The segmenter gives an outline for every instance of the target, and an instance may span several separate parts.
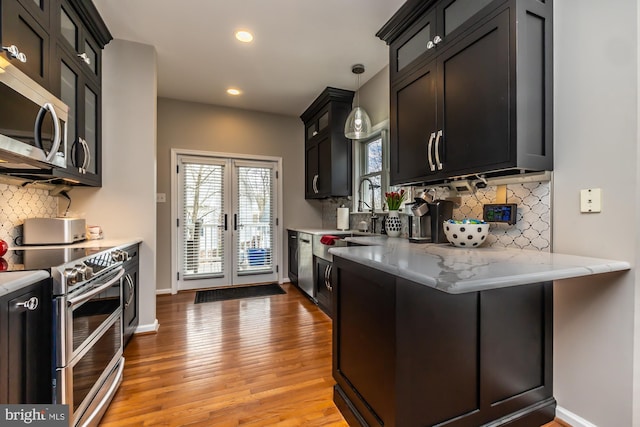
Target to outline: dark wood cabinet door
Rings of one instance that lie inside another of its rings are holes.
[[[298,259],[299,255],[297,238],[298,240],[298,232],[289,230],[288,233],[288,277],[292,283],[297,284],[298,279]]]
[[[391,106],[390,179],[392,185],[404,183],[423,181],[427,176],[436,173],[430,169],[434,159],[433,153],[437,123],[436,71],[435,62],[432,61],[391,89]],[[428,150],[431,149],[431,157]]]
[[[8,46],[15,45],[21,53],[26,54],[26,62],[22,62],[10,56],[8,52],[1,53],[4,57],[38,83],[47,89],[51,89],[50,75],[50,37],[46,28],[25,8],[16,0],[2,0],[1,23],[0,27],[2,31],[1,38],[2,46]],[[41,10],[34,7],[29,9]],[[44,9],[41,14],[45,15]]]
[[[319,154],[317,143],[306,147],[305,154],[305,169],[306,173],[305,178],[305,198],[318,198],[318,178],[319,180],[318,161]]]
[[[126,269],[123,281],[123,341],[125,346],[131,339],[139,322],[138,312],[139,308],[138,294],[139,284],[139,265],[136,263]]]
[[[52,403],[52,393],[51,376],[53,363],[51,354],[52,342],[51,308],[52,302],[50,279],[46,279],[0,298],[0,404]],[[23,306],[26,301],[30,301],[30,307]]]
[[[332,194],[332,174],[334,170],[332,162],[331,138],[327,137],[318,141],[318,173],[319,177],[317,181],[317,187],[319,195],[325,197]],[[334,173],[338,173],[337,169]]]
[[[61,172],[79,182],[88,185],[99,186],[101,182],[100,172],[101,168],[100,105],[100,90],[94,83],[88,80],[82,66],[76,60],[65,51],[58,47],[57,58],[60,64],[59,88],[58,92],[62,101],[69,106],[69,114],[67,134],[68,139],[67,148],[67,169]]]
[[[438,91],[440,114],[438,127],[443,133],[438,145],[436,156],[441,160],[443,172],[450,176],[467,172],[475,173],[497,169],[515,164],[515,139],[512,139],[510,122],[514,113],[513,103],[514,73],[515,66],[510,54],[509,23],[510,10],[506,9],[481,27],[446,50],[438,58]]]
[[[332,263],[320,258],[315,258],[315,270],[314,274],[315,280],[315,288],[316,298],[318,302],[318,306],[327,314],[331,317],[332,297],[332,288],[331,277]]]

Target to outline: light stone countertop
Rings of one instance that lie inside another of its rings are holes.
[[[354,246],[329,249],[334,257],[339,257],[431,287],[452,294],[458,294],[591,275],[631,269],[629,262],[593,258],[564,254],[501,248],[478,248],[470,249],[460,248],[447,244],[421,244],[411,243],[406,239],[381,236],[367,237],[355,236],[344,239],[350,242],[365,246]]]
[[[39,270],[34,271],[3,272],[0,276],[0,296],[2,296],[18,290],[24,287],[32,284],[36,282],[51,277],[47,271]]]

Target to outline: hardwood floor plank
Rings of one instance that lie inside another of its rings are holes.
[[[291,285],[282,285],[288,294],[259,298],[194,304],[195,292],[158,296],[156,309],[160,328],[157,334],[136,335],[125,351],[124,380],[100,425],[104,427],[186,426],[195,427],[233,427],[290,426],[343,427],[348,426],[332,401],[334,381],[331,374],[331,320]],[[543,427],[563,427],[552,423]]]

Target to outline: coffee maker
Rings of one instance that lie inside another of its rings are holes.
[[[409,241],[416,243],[447,243],[448,241],[444,233],[443,222],[452,218],[453,208],[453,202],[448,200],[437,200],[429,202],[417,197],[411,207],[411,215],[409,218]]]
[[[415,203],[411,204],[409,220],[409,241],[416,243],[431,243],[431,221],[429,213],[429,208],[427,202],[420,198],[415,198]]]

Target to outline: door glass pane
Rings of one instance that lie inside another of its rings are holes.
[[[67,40],[70,45],[77,51],[77,37],[78,29],[64,9],[62,9],[60,21],[61,27],[60,29],[62,37]]]
[[[97,95],[87,87],[85,87],[85,140],[88,146],[88,153],[85,153],[85,156],[89,156],[88,163],[85,168],[89,173],[97,173],[96,165],[97,165],[96,159],[97,137]]]
[[[427,43],[431,38],[431,26],[429,23],[397,50],[397,70],[400,71],[423,53],[427,51]]]
[[[76,126],[77,104],[77,75],[63,62],[61,65],[61,100],[69,107],[69,111],[67,125],[67,139],[68,137],[67,155],[68,163],[75,167],[79,167],[78,160],[76,157],[76,143],[77,131]]]
[[[449,34],[460,26],[483,8],[494,0],[456,0],[447,7],[444,11],[444,21],[445,25],[444,32],[445,36]]]
[[[183,163],[183,216],[183,258],[182,262],[184,278],[221,277],[224,271],[224,230],[225,226],[224,205],[224,165]]]
[[[238,219],[237,242],[237,261],[236,270],[239,275],[247,274],[262,273],[273,270],[272,244],[273,240],[273,181],[271,168],[238,166],[236,170],[237,187],[237,211]]]

